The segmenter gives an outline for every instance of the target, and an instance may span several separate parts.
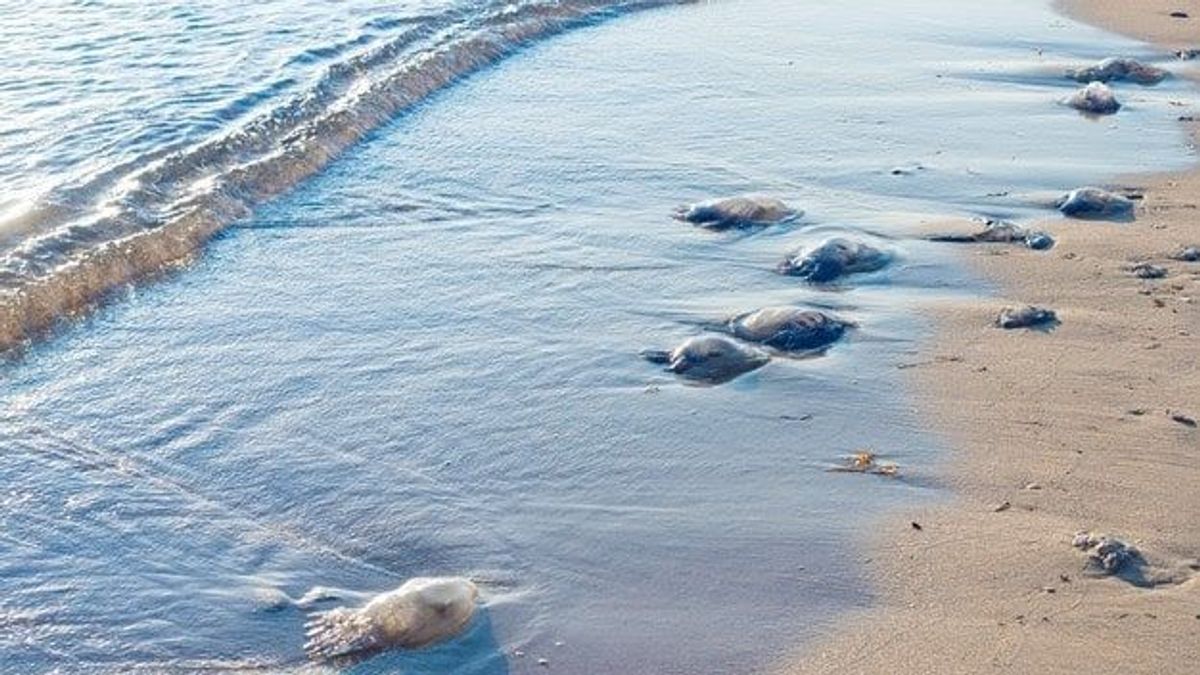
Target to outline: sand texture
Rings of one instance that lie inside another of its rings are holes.
[[[1134,223],[1068,221],[1044,224],[1060,241],[1048,254],[998,245],[963,248],[980,272],[999,286],[995,300],[931,307],[941,333],[911,369],[918,406],[953,450],[931,474],[950,488],[954,498],[935,507],[889,514],[861,542],[879,597],[878,607],[850,617],[837,635],[804,649],[779,668],[781,673],[1200,673],[1200,430],[1189,424],[1200,417],[1200,266],[1169,257],[1184,246],[1200,246],[1200,171],[1181,174],[1114,178],[1143,190]],[[1159,44],[1164,49],[1200,48],[1200,2],[1070,0],[1063,9],[1099,25]],[[1089,555],[1071,544],[1080,530],[1110,534],[1137,547],[1142,557],[1113,577],[1089,566]],[[1055,309],[1062,323],[1052,331],[1002,330],[992,324],[1001,307],[1029,304]],[[1142,260],[1166,268],[1166,278],[1144,281],[1128,269]],[[1187,11],[1191,19],[1171,18],[1171,11]]]

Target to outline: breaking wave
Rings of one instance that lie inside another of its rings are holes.
[[[189,262],[215,234],[251,213],[252,209],[312,176],[364,136],[459,79],[499,61],[531,43],[562,31],[635,10],[694,0],[533,0],[524,3],[498,2],[473,12],[459,9],[404,22],[396,36],[378,46],[335,63],[311,89],[222,136],[185,148],[166,148],[95,176],[85,184],[49,194],[26,211],[0,223],[0,350],[10,350],[50,331],[60,320],[86,312],[112,291]]]

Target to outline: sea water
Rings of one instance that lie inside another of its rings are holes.
[[[496,3],[275,2],[256,3],[32,3],[3,14],[0,148],[9,290],[44,281],[102,247],[205,208],[215,239],[185,268],[107,293],[99,311],[70,321],[5,366],[0,433],[0,669],[6,672],[228,669],[304,670],[302,596],[315,586],[351,606],[417,575],[467,575],[480,581],[486,604],[465,636],[428,650],[384,653],[353,666],[354,672],[469,673],[539,672],[596,673],[733,673],[758,671],[872,599],[858,542],[887,507],[939,497],[930,469],[942,449],[912,407],[902,370],[933,337],[924,300],[987,292],[949,249],[910,236],[919,223],[974,215],[1030,219],[1048,214],[1039,196],[1189,159],[1173,119],[1190,92],[1174,81],[1153,89],[1117,86],[1126,107],[1117,117],[1089,120],[1057,103],[1076,86],[1057,73],[1114,54],[1154,58],[1138,46],[1058,18],[1045,3],[730,0],[652,7],[590,3],[584,16],[526,37],[398,107],[372,100],[372,84],[412,85],[413,60],[503,24],[516,9]],[[637,357],[642,348],[668,348],[731,315],[774,304],[820,307],[858,323],[851,337],[820,359],[782,359],[722,387],[691,387]],[[790,250],[855,231],[897,254],[892,268],[831,288],[814,288],[772,270]],[[796,223],[749,233],[710,234],[669,218],[679,204],[744,192],[774,194],[807,211]],[[847,454],[866,447],[901,466],[902,479],[829,473]],[[348,130],[327,121],[339,108],[372,111]]]

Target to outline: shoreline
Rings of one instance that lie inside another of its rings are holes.
[[[52,338],[66,323],[91,314],[130,287],[151,283],[194,261],[217,235],[312,177],[367,136],[455,84],[477,74],[543,40],[618,15],[693,0],[639,0],[635,2],[575,1],[531,6],[525,13],[496,14],[482,24],[456,20],[454,12],[430,17],[432,34],[447,30],[455,37],[445,43],[417,29],[332,66],[319,82],[308,98],[286,97],[267,112],[255,114],[224,135],[209,136],[119,177],[133,186],[117,193],[120,202],[134,205],[109,208],[91,201],[73,206],[48,204],[58,193],[50,191],[26,212],[3,216],[0,225],[0,359],[17,359],[32,345]],[[350,94],[358,76],[370,72],[376,79],[361,92]]]
[[[910,369],[917,408],[930,417],[932,430],[953,450],[932,470],[952,494],[947,502],[885,514],[861,542],[869,580],[875,584],[878,605],[847,616],[838,634],[807,646],[778,667],[778,673],[963,673],[967,672],[1072,673],[1094,668],[1104,672],[1186,673],[1200,660],[1200,431],[1184,422],[1200,417],[1200,264],[1169,260],[1169,252],[1200,243],[1200,168],[1182,172],[1114,178],[1145,189],[1134,223],[1056,220],[1046,225],[1060,241],[1053,251],[969,249],[970,265],[999,288],[998,296],[973,303],[946,303],[928,308],[939,326],[937,339],[922,350],[921,367]],[[1167,52],[1200,47],[1200,1],[1059,0],[1055,8],[1083,21],[1152,43]],[[1087,555],[1071,545],[1074,533],[1084,531],[1115,536],[1138,547],[1147,561],[1141,587],[1122,579],[1086,574]],[[1002,306],[1034,304],[1055,308],[1064,323],[1052,333],[1001,330],[991,324]],[[1145,281],[1130,275],[1126,266],[1145,259],[1169,269],[1166,279]],[[1187,128],[1193,145],[1200,141],[1200,125]],[[1189,13],[1188,20],[1170,17],[1175,10]]]

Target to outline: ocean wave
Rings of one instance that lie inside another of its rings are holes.
[[[524,3],[498,2],[476,11],[452,10],[403,25],[402,31],[376,46],[332,64],[313,87],[226,134],[187,148],[152,153],[78,185],[49,194],[24,212],[0,222],[0,350],[9,350],[47,333],[61,320],[87,312],[115,289],[153,277],[191,260],[211,238],[233,223],[249,216],[254,208],[312,176],[366,135],[463,77],[487,67],[538,40],[626,12],[694,0],[533,0]]]

